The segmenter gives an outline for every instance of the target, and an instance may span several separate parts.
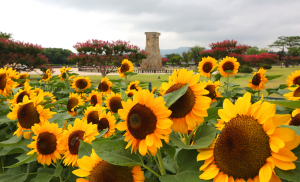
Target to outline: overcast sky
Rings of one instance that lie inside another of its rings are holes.
[[[112,40],[125,40],[145,50],[146,38],[144,32],[160,32],[160,49],[172,49],[187,46],[191,47],[197,45],[208,48],[208,45],[212,42],[222,41],[226,39],[233,39],[240,43],[261,48],[266,47],[271,44],[280,36],[300,36],[300,0],[199,0],[105,0],[2,0],[0,4],[0,31],[13,34],[13,39],[38,44],[44,47],[52,47],[68,49],[75,51],[73,45],[79,42],[84,42],[89,39]]]

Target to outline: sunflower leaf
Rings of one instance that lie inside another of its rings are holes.
[[[47,104],[44,106],[44,109],[50,108],[62,103],[66,102],[68,99],[69,98],[63,98],[65,99],[61,99],[53,103]]]
[[[22,136],[18,137],[15,135],[13,136],[7,140],[5,141],[0,142],[0,147],[10,146],[15,145],[23,143],[21,142]]]
[[[215,75],[215,81],[219,81],[221,78],[221,74],[219,73]]]
[[[26,181],[28,174],[29,173],[23,173],[20,167],[18,167],[14,168],[8,169],[6,173],[1,174],[0,181],[1,182],[10,182],[8,181],[19,182]]]
[[[29,156],[25,159],[13,165],[6,167],[4,168],[14,168],[23,164],[27,162],[28,161],[32,160],[32,159],[37,157],[37,153],[35,153]]]
[[[266,75],[266,77],[268,80],[269,81],[280,77],[284,75]]]
[[[124,90],[123,91],[120,87],[120,91],[121,95],[123,101],[127,101],[128,97]]]
[[[277,101],[271,100],[264,100],[264,101],[274,104],[290,108],[299,108],[300,104],[300,101],[284,100],[275,100]]]
[[[244,91],[245,89],[246,91],[252,93],[250,94],[255,94],[256,93],[261,91],[258,91],[251,89],[253,88],[248,87],[244,87]]]
[[[188,88],[189,84],[188,84],[183,87],[175,91],[169,93],[163,96],[165,102],[166,102],[165,106],[168,107],[169,107],[174,103],[182,96],[184,95]]]
[[[78,158],[80,159],[84,156],[91,156],[93,146],[92,148],[92,145],[81,140],[80,141],[79,139],[80,143],[78,151]]]
[[[99,132],[99,135],[96,136],[96,138],[100,138],[106,134],[108,130],[108,128],[105,129]]]

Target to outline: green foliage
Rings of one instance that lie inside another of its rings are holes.
[[[190,54],[191,60],[195,61],[195,64],[198,65],[202,58],[200,54],[201,51],[205,50],[205,47],[201,47],[196,45],[196,46],[190,48],[189,53],[190,51]]]
[[[259,66],[265,69],[271,69],[272,67],[272,65],[267,64],[263,64]]]
[[[239,67],[238,71],[242,73],[252,73],[253,72],[253,68],[252,68],[248,66],[244,65],[244,66]]]
[[[12,34],[10,33],[0,32],[0,38],[8,39],[12,38]]]
[[[50,64],[59,64],[64,65],[69,64],[69,61],[67,59],[71,52],[72,55],[73,53],[73,52],[67,49],[57,48],[46,48],[39,54],[44,55],[50,60],[48,60]]]

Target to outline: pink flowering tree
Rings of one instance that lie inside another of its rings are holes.
[[[77,50],[78,54],[70,54],[68,60],[74,63],[78,63],[79,66],[89,65],[90,66],[94,65],[100,67],[101,71],[103,77],[114,70],[121,65],[123,59],[128,59],[133,62],[137,62],[140,60],[147,58],[148,53],[138,47],[134,45],[130,45],[129,42],[119,40],[110,42],[101,40],[94,39],[81,43],[76,43],[73,47]]]

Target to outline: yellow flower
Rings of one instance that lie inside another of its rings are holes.
[[[27,79],[29,75],[28,73],[19,73],[18,75],[18,79]]]
[[[203,57],[201,62],[199,62],[198,70],[201,76],[203,76],[207,78],[210,78],[211,76],[211,71],[215,69],[218,66],[217,61],[216,59],[208,56],[209,57]]]
[[[149,152],[154,156],[156,153],[158,148],[162,147],[161,139],[165,139],[172,132],[171,129],[172,121],[167,118],[171,115],[171,111],[166,107],[164,102],[163,97],[154,98],[154,95],[147,90],[142,90],[133,95],[133,100],[129,99],[125,102],[124,100],[122,103],[123,108],[118,111],[120,118],[125,121],[117,124],[117,129],[122,131],[126,129],[125,137],[125,141],[129,141],[126,149],[132,145],[131,152],[139,149],[139,153],[144,156]]]
[[[225,59],[224,57],[219,64],[218,70],[223,77],[229,77],[229,73],[231,76],[235,76],[233,75],[237,74],[239,66],[241,65],[239,64],[241,63],[237,62],[237,59],[233,57],[228,57],[227,55]],[[225,72],[228,71],[232,71],[232,73]]]
[[[64,67],[60,69],[60,75],[59,76],[61,81],[65,81],[66,80],[68,76],[67,73],[71,68],[69,67],[65,68],[65,65]]]
[[[300,87],[298,86],[296,87],[289,87],[288,89],[292,91],[292,92],[287,93],[282,96],[284,96],[286,100],[300,100]]]
[[[176,134],[178,131],[183,134],[187,133],[189,126],[191,129],[195,129],[197,125],[203,123],[204,117],[208,117],[207,110],[210,106],[211,100],[210,98],[205,96],[205,95],[209,94],[209,91],[205,90],[207,83],[203,82],[202,83],[198,83],[200,76],[200,74],[193,75],[193,71],[187,71],[186,69],[182,69],[175,72],[169,77],[169,83],[163,83],[162,86],[164,90],[166,90],[165,94],[173,92],[183,87],[188,84],[190,84],[185,94],[179,98],[176,102],[171,105],[169,109],[172,111],[171,118],[173,122],[172,128]]]
[[[300,126],[300,109],[295,109],[292,113],[292,118],[291,121],[287,124],[295,126]]]
[[[53,103],[56,102],[55,96],[50,92],[44,92],[44,97],[50,97],[51,102],[49,103]]]
[[[84,105],[84,101],[79,94],[75,93],[70,93],[69,96],[69,100],[67,104],[67,109],[70,115],[73,116],[77,115],[78,114],[75,110],[75,108],[79,107],[80,105]]]
[[[42,78],[43,79],[38,82],[42,82],[41,81],[47,82],[52,78],[52,74],[50,70],[48,69],[47,68],[46,72]]]
[[[278,127],[290,120],[290,115],[276,115],[276,105],[261,101],[251,104],[251,94],[247,93],[242,97],[238,98],[234,105],[227,99],[224,100],[223,107],[218,113],[223,123],[218,124],[223,125],[221,133],[208,148],[198,149],[197,161],[206,160],[199,170],[204,171],[199,178],[205,180],[214,179],[214,181],[223,182],[243,181],[251,182],[255,181],[266,182],[281,181],[274,172],[275,166],[283,170],[289,170],[297,168],[294,163],[298,158],[290,151],[300,144],[300,136],[297,136],[294,131],[288,128],[280,128]]]
[[[265,88],[265,83],[268,82],[268,78],[267,80],[266,75],[264,75],[266,71],[262,68],[261,67],[257,73],[256,71],[253,75],[253,78],[249,80],[249,82],[247,86],[252,88],[254,90],[261,90]]]
[[[57,159],[61,159],[61,153],[62,155],[65,151],[65,147],[61,144],[61,142],[63,135],[61,128],[58,128],[58,124],[54,123],[49,123],[47,122],[41,125],[36,124],[32,126],[32,130],[36,136],[33,136],[34,141],[31,142],[27,147],[34,149],[27,153],[27,155],[30,155],[36,152],[38,154],[37,157],[38,162],[42,164],[43,165],[45,164],[50,165],[51,163],[51,159],[55,164]]]
[[[77,76],[79,77],[74,78],[72,84],[72,88],[74,88],[76,92],[81,92],[86,89],[91,87],[91,79],[90,81],[89,77]]]
[[[97,126],[92,124],[93,123],[86,124],[88,123],[77,118],[76,118],[74,122],[74,127],[70,124],[68,125],[68,129],[64,131],[63,135],[62,144],[66,147],[66,151],[64,155],[64,159],[63,163],[66,165],[78,166],[77,163],[78,155],[78,151],[80,143],[79,139],[85,142],[90,143],[96,138],[94,137],[100,134],[97,131]]]
[[[295,85],[300,86],[300,70],[299,70],[295,71],[295,72],[296,73],[292,72],[292,75],[286,76],[289,78],[286,80],[288,85],[289,86]]]
[[[29,87],[29,80],[27,79],[24,84],[24,90],[20,89],[19,90],[16,94],[15,94],[13,99],[8,102],[11,103],[12,107],[14,105],[22,102],[25,95],[26,95],[32,100],[36,95],[34,91],[30,85]]]
[[[90,179],[88,180],[81,178],[77,179],[77,182],[89,182],[100,181],[107,182],[105,181],[114,182],[144,182],[145,178],[144,176],[144,172],[142,171],[140,166],[134,166],[133,168],[128,166],[119,166],[111,164],[105,161],[98,157],[93,148],[92,151],[91,157],[85,156],[81,159],[78,159],[78,164],[80,169],[73,170],[73,174],[80,177],[87,177]]]
[[[164,90],[162,86],[161,86],[159,91],[157,92],[159,92],[158,95],[158,96],[162,96],[165,95],[166,90]]]
[[[121,95],[120,93],[116,93],[112,92],[108,95],[107,95],[104,102],[105,102],[107,109],[111,110],[113,114],[117,113],[119,109],[122,109],[123,108],[121,103],[122,99]]]
[[[127,59],[124,59],[122,62],[122,64],[118,69],[119,76],[123,78],[127,76],[123,73],[125,72],[132,72],[133,70],[133,66],[132,62]]]
[[[135,90],[128,90],[124,92],[126,93],[128,97],[133,97],[135,94],[136,93],[138,92]]]
[[[102,94],[103,93],[105,95],[109,94],[111,91],[111,89],[110,89],[112,86],[113,85],[112,82],[111,83],[107,77],[103,77],[105,78],[102,78],[100,83],[98,87],[98,88]]]
[[[206,96],[212,99],[211,103],[213,102],[217,102],[216,98],[219,97],[223,97],[220,92],[218,92],[219,87],[223,85],[219,82],[221,81],[217,81],[213,82],[210,80],[208,80],[207,85],[205,88],[205,90],[209,91],[209,93],[203,96]],[[202,82],[206,83],[205,81]]]
[[[140,81],[136,81],[138,80],[131,82],[130,83],[128,86],[127,90],[134,90],[138,91],[142,89],[143,88],[137,86],[140,84]]]
[[[86,101],[88,101],[91,105],[96,106],[98,103],[101,107],[102,105],[102,94],[99,92],[92,90],[92,94],[91,92],[88,97],[87,96]]]
[[[18,119],[18,124],[17,122],[18,129],[13,133],[19,137],[22,133],[24,137],[24,138],[29,139],[30,137],[31,136],[23,132],[25,130],[31,130],[31,127],[35,124],[40,124],[40,125],[46,122],[48,122],[48,119],[52,118],[52,115],[56,113],[55,112],[51,112],[50,109],[44,109],[42,105],[37,105],[43,101],[43,94],[40,94],[31,100],[30,101],[27,95],[25,95],[22,102],[18,104],[15,104],[12,108],[12,112],[7,115],[7,117],[11,119],[11,120]]]
[[[12,68],[7,69],[6,67],[4,68],[0,68],[0,94],[1,94],[5,97],[11,94],[12,93],[12,89],[17,87],[18,84],[11,79],[13,79],[17,77],[17,76],[14,70],[12,70]]]

